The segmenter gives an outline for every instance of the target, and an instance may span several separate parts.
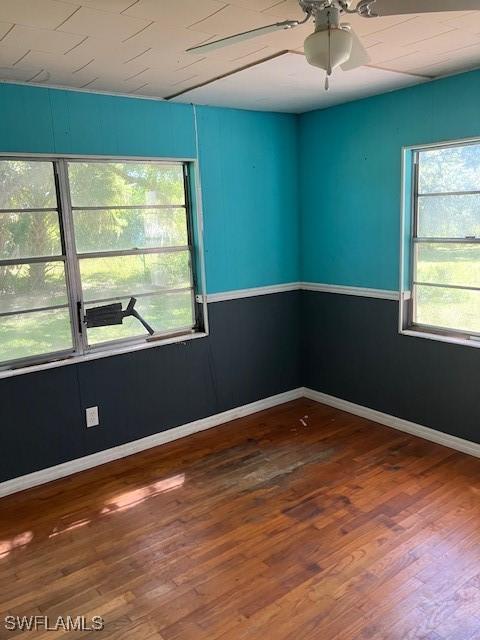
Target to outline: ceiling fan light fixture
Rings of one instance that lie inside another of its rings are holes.
[[[328,72],[343,64],[349,60],[352,50],[353,38],[350,30],[335,27],[315,32],[306,38],[304,45],[304,50],[306,58],[310,65],[320,68]]]

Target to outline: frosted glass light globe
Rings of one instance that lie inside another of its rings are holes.
[[[313,66],[318,67],[327,71],[331,68],[332,70],[349,60],[352,50],[353,38],[351,32],[348,30],[337,28],[328,29],[315,32],[305,39],[304,50],[308,62]]]

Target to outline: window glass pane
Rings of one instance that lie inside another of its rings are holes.
[[[415,286],[416,316],[414,320],[416,323],[435,327],[444,328],[467,332],[480,333],[480,292],[474,291],[423,286]]]
[[[71,349],[72,345],[69,314],[68,309],[53,310],[0,317],[0,361],[3,362],[42,354]]]
[[[480,144],[469,145],[422,151],[419,154],[419,193],[430,193],[480,190]]]
[[[49,162],[16,160],[0,160],[0,209],[41,208],[57,208],[53,163]]]
[[[37,263],[17,265],[0,266],[0,313],[68,304],[64,266],[63,262],[53,262],[49,263]]]
[[[83,292],[85,301],[91,301],[119,296],[124,297],[134,296],[142,293],[157,292],[163,289],[190,287],[189,251],[184,251],[179,252],[98,258],[86,258],[80,260],[80,268]]]
[[[62,255],[58,215],[57,211],[47,212],[37,212],[32,213],[26,212],[15,213],[11,212],[0,212],[0,259],[24,258],[45,256]]]
[[[416,243],[417,258],[416,281],[427,283],[480,287],[480,245],[476,244],[438,243]]]
[[[430,196],[418,198],[418,237],[448,237],[453,238],[480,237],[480,195],[455,195],[453,196]]]
[[[161,163],[151,162],[70,162],[68,165],[72,203],[74,207],[101,206],[166,205],[183,205],[185,201],[184,194],[183,167],[180,163],[170,165]]]
[[[142,297],[137,299],[135,308],[140,314],[152,327],[156,332],[165,332],[194,326],[194,321],[192,307],[192,294],[190,290],[186,291]],[[112,340],[125,339],[148,334],[139,321],[134,318],[130,317],[125,319],[122,325],[94,328],[87,330],[89,344],[95,344]],[[124,309],[128,303],[128,299],[120,299],[115,302],[121,302]],[[96,305],[87,305],[88,308]]]
[[[188,245],[188,240],[186,211],[183,207],[178,209],[118,209],[96,210],[74,210],[74,220],[76,239],[76,247],[78,252],[88,252],[133,249]]]

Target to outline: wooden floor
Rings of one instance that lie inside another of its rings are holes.
[[[467,640],[480,638],[480,460],[476,459],[307,400],[299,400],[0,501],[0,638],[62,638],[62,633],[4,631],[4,615],[45,615],[55,622],[58,616],[104,616],[104,632],[68,632],[68,638],[124,638],[130,640],[315,640],[384,639]]]

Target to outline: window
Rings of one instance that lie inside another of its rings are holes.
[[[0,162],[0,367],[9,368],[117,347],[125,343],[137,343],[175,334],[186,334],[201,329],[202,315],[195,302],[192,220],[189,203],[188,164],[180,162],[75,159],[3,158]],[[119,303],[125,308],[132,297],[136,299],[135,309],[154,331],[152,338],[135,316],[125,317],[122,324],[87,327],[86,318],[89,309]]]
[[[0,162],[0,361],[18,360],[43,353],[67,353],[72,351],[73,345],[66,276],[67,269],[64,242],[62,235],[53,163],[13,160]]]
[[[480,142],[443,147],[414,150],[413,155],[413,194],[410,269],[411,298],[408,304],[408,324],[412,329],[470,340],[480,339]]]

